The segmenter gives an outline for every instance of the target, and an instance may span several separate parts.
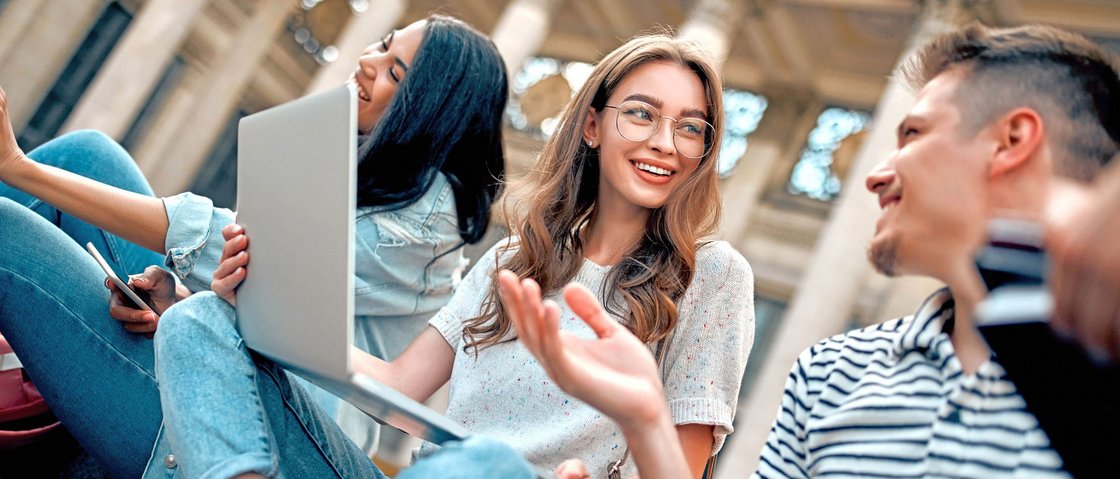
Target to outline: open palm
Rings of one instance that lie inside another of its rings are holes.
[[[590,326],[597,335],[597,339],[583,339],[559,330],[560,308],[555,302],[541,300],[540,287],[531,279],[520,280],[510,271],[501,271],[499,275],[501,298],[518,334],[519,339],[538,360],[552,380],[564,391],[594,407],[617,421],[625,428],[639,425],[654,418],[665,408],[664,397],[655,362],[647,346],[607,314],[593,294],[580,284],[572,283],[564,289],[564,298],[575,314]]]

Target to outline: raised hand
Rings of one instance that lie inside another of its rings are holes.
[[[4,181],[6,177],[6,173],[15,165],[25,159],[24,153],[18,146],[7,110],[7,101],[6,94],[2,88],[0,88],[0,181]]]
[[[646,345],[608,315],[593,294],[580,284],[572,283],[564,289],[564,298],[573,311],[595,331],[597,339],[583,339],[559,330],[560,308],[554,301],[542,301],[540,286],[531,279],[520,280],[511,272],[504,270],[499,273],[500,297],[516,329],[519,339],[538,360],[549,376],[561,389],[594,407],[618,422],[626,430],[635,431],[668,413],[655,361]]]
[[[1055,300],[1055,312],[1052,325],[1071,334],[1102,359],[1120,360],[1120,257],[1120,251],[1113,242],[1120,234],[1120,164],[1116,164],[1119,157],[1113,160],[1113,164],[1078,201],[1067,201],[1052,216],[1047,233],[1047,248],[1052,260],[1051,285]]]
[[[222,230],[222,234],[226,242],[223,248],[219,266],[215,271],[211,285],[211,290],[232,305],[236,306],[236,289],[244,280],[247,274],[247,268],[249,260],[249,254],[247,250],[249,246],[249,239],[240,225],[232,224],[225,226]]]

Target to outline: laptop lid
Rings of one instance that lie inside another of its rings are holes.
[[[354,229],[356,186],[356,95],[352,86],[345,85],[243,118],[239,126],[238,163],[238,220],[250,238],[251,267],[237,294],[238,330],[249,347],[356,406],[379,421],[436,444],[464,438],[470,433],[461,425],[371,378],[350,374],[354,303]]]
[[[240,121],[238,136],[237,222],[242,225],[250,239],[251,267],[237,294],[238,329],[248,346],[285,367],[340,379],[348,377],[353,330],[354,296],[354,227],[356,187],[356,93],[350,84],[312,95],[245,117]]]

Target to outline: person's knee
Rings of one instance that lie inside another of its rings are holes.
[[[67,133],[57,138],[56,141],[62,141],[77,146],[81,145],[91,147],[120,146],[113,138],[98,130],[86,129],[84,130],[79,130]]]
[[[55,138],[43,144],[31,152],[30,156],[34,158],[43,154],[58,152],[89,151],[98,151],[121,148],[117,142],[101,131],[87,129],[70,132]]]
[[[480,436],[471,436],[463,441],[446,445],[430,457],[421,460],[414,467],[404,470],[400,478],[432,477],[429,473],[453,467],[462,471],[460,474],[450,474],[445,477],[473,477],[480,471],[484,470],[495,477],[522,478],[536,477],[530,465],[518,453],[505,443],[497,440]]]
[[[154,340],[157,357],[163,359],[184,354],[188,355],[206,349],[206,343],[223,342],[237,336],[234,323],[235,313],[230,305],[210,291],[196,293],[169,308],[160,318]]]
[[[103,165],[92,171],[100,171],[104,165],[109,165],[114,168],[125,167],[133,167],[135,162],[124,148],[112,138],[101,131],[93,130],[79,130],[62,135],[47,142],[30,152],[28,156],[38,162],[54,166],[80,174],[94,165]]]
[[[33,222],[42,219],[26,207],[11,199],[4,197],[0,197],[0,233],[5,232],[27,232],[27,235],[18,235],[14,238],[5,238],[0,243],[6,246],[0,250],[11,249],[11,242],[19,238],[35,238],[30,232],[34,229]]]

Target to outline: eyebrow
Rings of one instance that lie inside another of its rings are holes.
[[[623,102],[634,100],[642,101],[651,105],[660,110],[664,107],[664,103],[659,99],[644,94],[636,93],[630,95],[623,99]],[[707,120],[708,116],[704,111],[693,108],[689,108],[681,111],[681,117],[693,117]]]

